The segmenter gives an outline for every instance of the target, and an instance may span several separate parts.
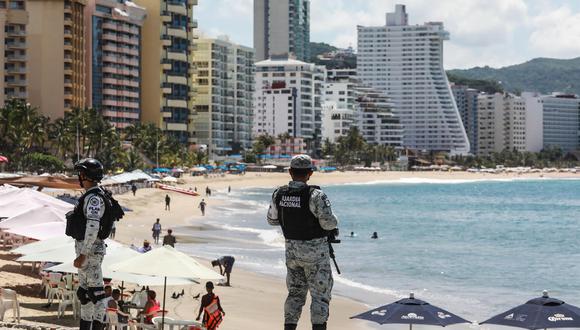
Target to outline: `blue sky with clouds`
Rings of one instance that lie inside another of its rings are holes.
[[[385,13],[393,10],[396,3],[406,4],[411,24],[421,24],[427,21],[443,21],[452,38],[445,45],[445,65],[446,69],[488,65],[496,67],[520,63],[536,57],[574,58],[580,56],[580,0],[376,0],[311,0],[311,41],[325,42],[341,47],[356,46],[356,25],[384,25]],[[253,0],[200,0],[194,15],[198,21],[200,32],[207,36],[227,35],[235,42],[249,46],[253,45]]]

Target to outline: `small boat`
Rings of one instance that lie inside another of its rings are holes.
[[[157,186],[158,188],[163,190],[176,192],[188,195],[194,196],[198,196],[200,195],[196,192],[192,190],[185,189],[163,184],[158,184]]]

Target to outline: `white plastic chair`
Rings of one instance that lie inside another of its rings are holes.
[[[45,287],[46,288],[45,293],[46,297],[51,301],[49,297],[52,293],[53,295],[57,293],[58,292],[62,277],[62,274],[52,272],[48,274],[48,280]]]
[[[128,328],[129,329],[133,329],[134,327],[133,325],[125,323],[119,323],[117,311],[113,309],[107,309],[107,329],[112,329],[114,326],[115,330]]]
[[[18,323],[20,322],[20,316],[19,303],[16,292],[14,290],[8,289],[0,288],[0,321],[3,321],[5,313],[8,309],[13,309],[13,316],[14,320]]]
[[[75,291],[63,289],[61,292],[61,299],[59,303],[58,310],[58,318],[60,318],[65,315],[64,314],[68,306],[72,307],[73,314],[73,318],[76,319],[79,315],[79,310],[77,307],[76,300],[76,293]]]
[[[148,299],[147,292],[146,290],[138,292],[137,292],[132,296],[131,300],[131,304],[132,304],[138,307],[144,307],[147,302]]]
[[[63,299],[63,294],[66,290],[67,292],[66,287],[64,282],[59,282],[56,287],[51,287],[49,290],[48,299],[48,303],[52,303],[54,299],[64,300]]]

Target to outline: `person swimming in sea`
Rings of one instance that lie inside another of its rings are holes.
[[[373,232],[372,237],[371,235],[371,239],[378,239],[378,235],[377,232]]]

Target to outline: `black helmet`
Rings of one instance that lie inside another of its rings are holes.
[[[93,158],[86,158],[79,161],[75,164],[74,169],[85,174],[86,177],[92,181],[99,182],[103,179],[104,175],[104,168],[100,161]]]

